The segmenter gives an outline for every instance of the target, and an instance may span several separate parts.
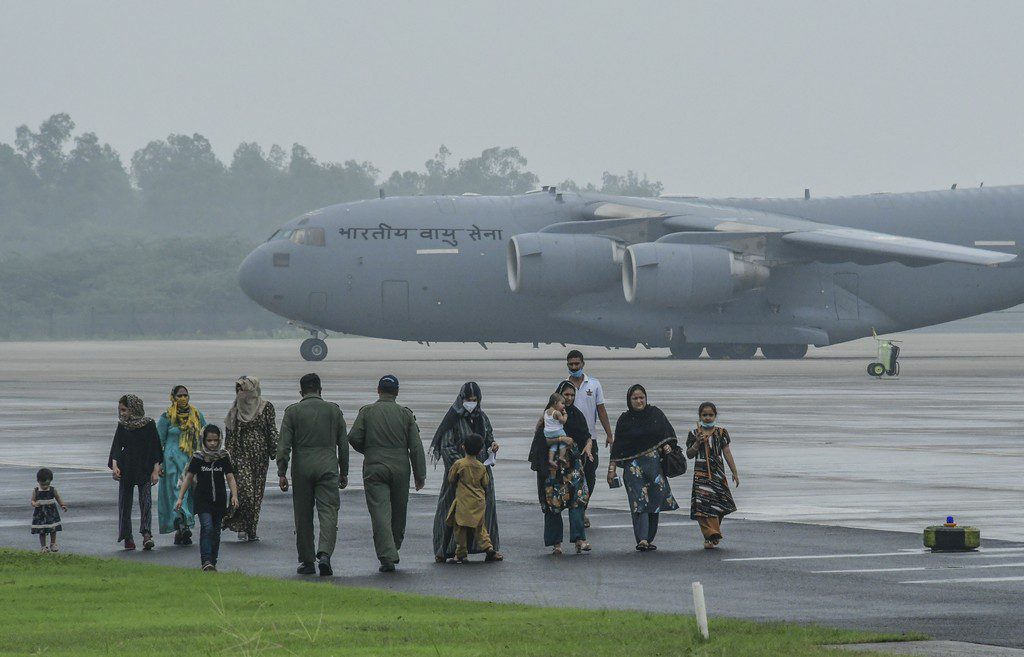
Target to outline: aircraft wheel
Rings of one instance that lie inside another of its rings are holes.
[[[326,358],[328,351],[326,342],[320,339],[314,338],[309,338],[300,345],[300,354],[305,361],[321,361]]]
[[[671,344],[669,348],[673,359],[698,359],[701,355],[704,348],[702,345],[683,342]]]
[[[787,345],[774,344],[770,345],[761,345],[761,351],[765,358],[770,359],[800,359],[804,357],[808,350],[808,345]]]
[[[710,344],[706,347],[710,357],[716,359],[751,359],[755,354],[758,346],[751,344],[729,343],[723,343],[719,344]]]
[[[867,371],[870,376],[877,377],[881,377],[886,371],[885,367],[882,363],[878,362],[872,362],[867,367]]]

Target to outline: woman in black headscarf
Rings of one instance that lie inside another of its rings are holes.
[[[446,519],[455,495],[455,489],[448,482],[448,473],[453,463],[463,457],[462,449],[463,439],[470,434],[478,434],[484,437],[484,448],[476,457],[484,463],[490,453],[496,453],[500,446],[495,442],[490,421],[481,407],[482,395],[479,385],[474,382],[467,382],[462,387],[457,398],[446,414],[434,435],[429,451],[431,462],[436,465],[439,460],[444,462],[444,472],[433,527],[433,544],[436,562],[442,563],[455,557],[456,544],[453,528],[447,524]],[[481,549],[474,541],[469,550],[470,554],[487,553],[487,560],[500,560],[498,529],[492,468],[487,466],[489,478],[486,493],[485,525],[491,541],[492,551]]]
[[[632,518],[637,551],[656,550],[653,543],[658,527],[659,512],[679,509],[661,467],[660,453],[670,451],[672,443],[677,441],[674,430],[664,413],[656,407],[648,404],[646,390],[639,384],[634,384],[627,392],[627,411],[619,416],[615,430],[615,441],[612,446],[607,479],[610,486],[616,478],[616,467],[621,465]]]
[[[584,470],[587,459],[591,460],[592,440],[586,419],[583,414],[574,404],[577,390],[572,382],[565,380],[558,385],[556,392],[564,396],[567,419],[563,425],[569,445],[566,454],[568,465],[560,464],[552,474],[548,458],[548,444],[544,435],[543,422],[538,422],[529,456],[531,467],[537,474],[538,496],[544,516],[544,536],[545,546],[551,547],[554,555],[561,555],[564,529],[561,513],[563,509],[568,509],[570,536],[570,542],[575,543],[577,554],[591,549],[586,537],[584,516],[590,493]]]

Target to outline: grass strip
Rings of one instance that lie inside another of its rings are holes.
[[[332,585],[321,582],[298,582],[232,573],[213,573],[65,554],[49,555],[0,548],[0,655],[231,655],[235,657],[291,655],[487,656],[668,656],[851,655],[820,646],[824,644],[902,640],[919,637],[886,635],[813,627],[712,619],[710,642],[700,641],[693,617],[628,611],[557,609],[452,599]],[[481,586],[480,580],[467,580],[467,586]]]

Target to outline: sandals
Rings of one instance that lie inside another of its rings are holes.
[[[466,563],[466,560],[462,558],[455,558],[450,561],[450,563],[454,564],[461,565]]]
[[[710,540],[705,540],[704,543],[704,549],[708,550],[717,548],[717,542]]]
[[[640,552],[647,551],[650,547],[646,540],[642,540],[637,543],[635,549]]]
[[[503,556],[499,551],[492,549],[486,552],[485,559],[486,562],[498,562],[503,561]]]
[[[446,563],[447,559],[443,556],[439,556],[435,555],[435,563],[442,564]]]
[[[649,543],[647,549],[649,551],[655,551],[658,549],[656,545],[652,543]]]
[[[562,548],[559,546],[554,546],[552,550],[551,554],[555,556],[561,556],[563,553]]]
[[[143,538],[143,551],[150,551],[155,547],[155,543],[151,535],[145,535]]]
[[[587,542],[583,540],[578,540],[575,545],[577,555],[583,552],[590,552],[592,549],[591,545]]]
[[[40,552],[45,554],[50,552],[51,551],[50,548],[44,545],[45,546],[41,546],[40,551]]]

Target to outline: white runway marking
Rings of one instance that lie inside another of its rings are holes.
[[[935,567],[924,566],[914,567],[877,568],[863,569],[827,570],[817,571],[811,571],[812,574],[846,574],[900,572],[919,571],[961,570],[976,569],[1009,568],[1019,568],[1024,567],[1024,562],[1016,563],[994,564],[965,565],[961,566],[955,565]]]
[[[817,555],[790,555],[784,556],[727,558],[722,561],[740,562],[745,561],[775,561],[798,560],[838,559],[851,558],[865,558],[895,556],[917,556],[934,554],[928,548],[917,548],[915,549],[904,549],[892,552],[868,553],[852,553]],[[1004,548],[981,548],[973,552],[964,552],[959,554],[976,554],[980,552],[989,553],[1016,553],[1024,552],[1024,547],[1006,547]],[[990,554],[987,556],[997,556],[994,554]]]
[[[966,578],[955,578],[932,580],[920,580],[902,581],[901,584],[941,584],[964,583],[983,583],[1006,582],[1024,582],[1024,576],[1013,576],[1011,577]]]
[[[818,555],[799,555],[789,556],[755,557],[731,558],[722,559],[724,561],[736,562],[751,561],[775,561],[798,560],[835,559],[850,558],[864,558],[894,556],[917,556],[926,552],[925,548],[915,551],[903,550],[905,551],[873,553],[853,553]]]

